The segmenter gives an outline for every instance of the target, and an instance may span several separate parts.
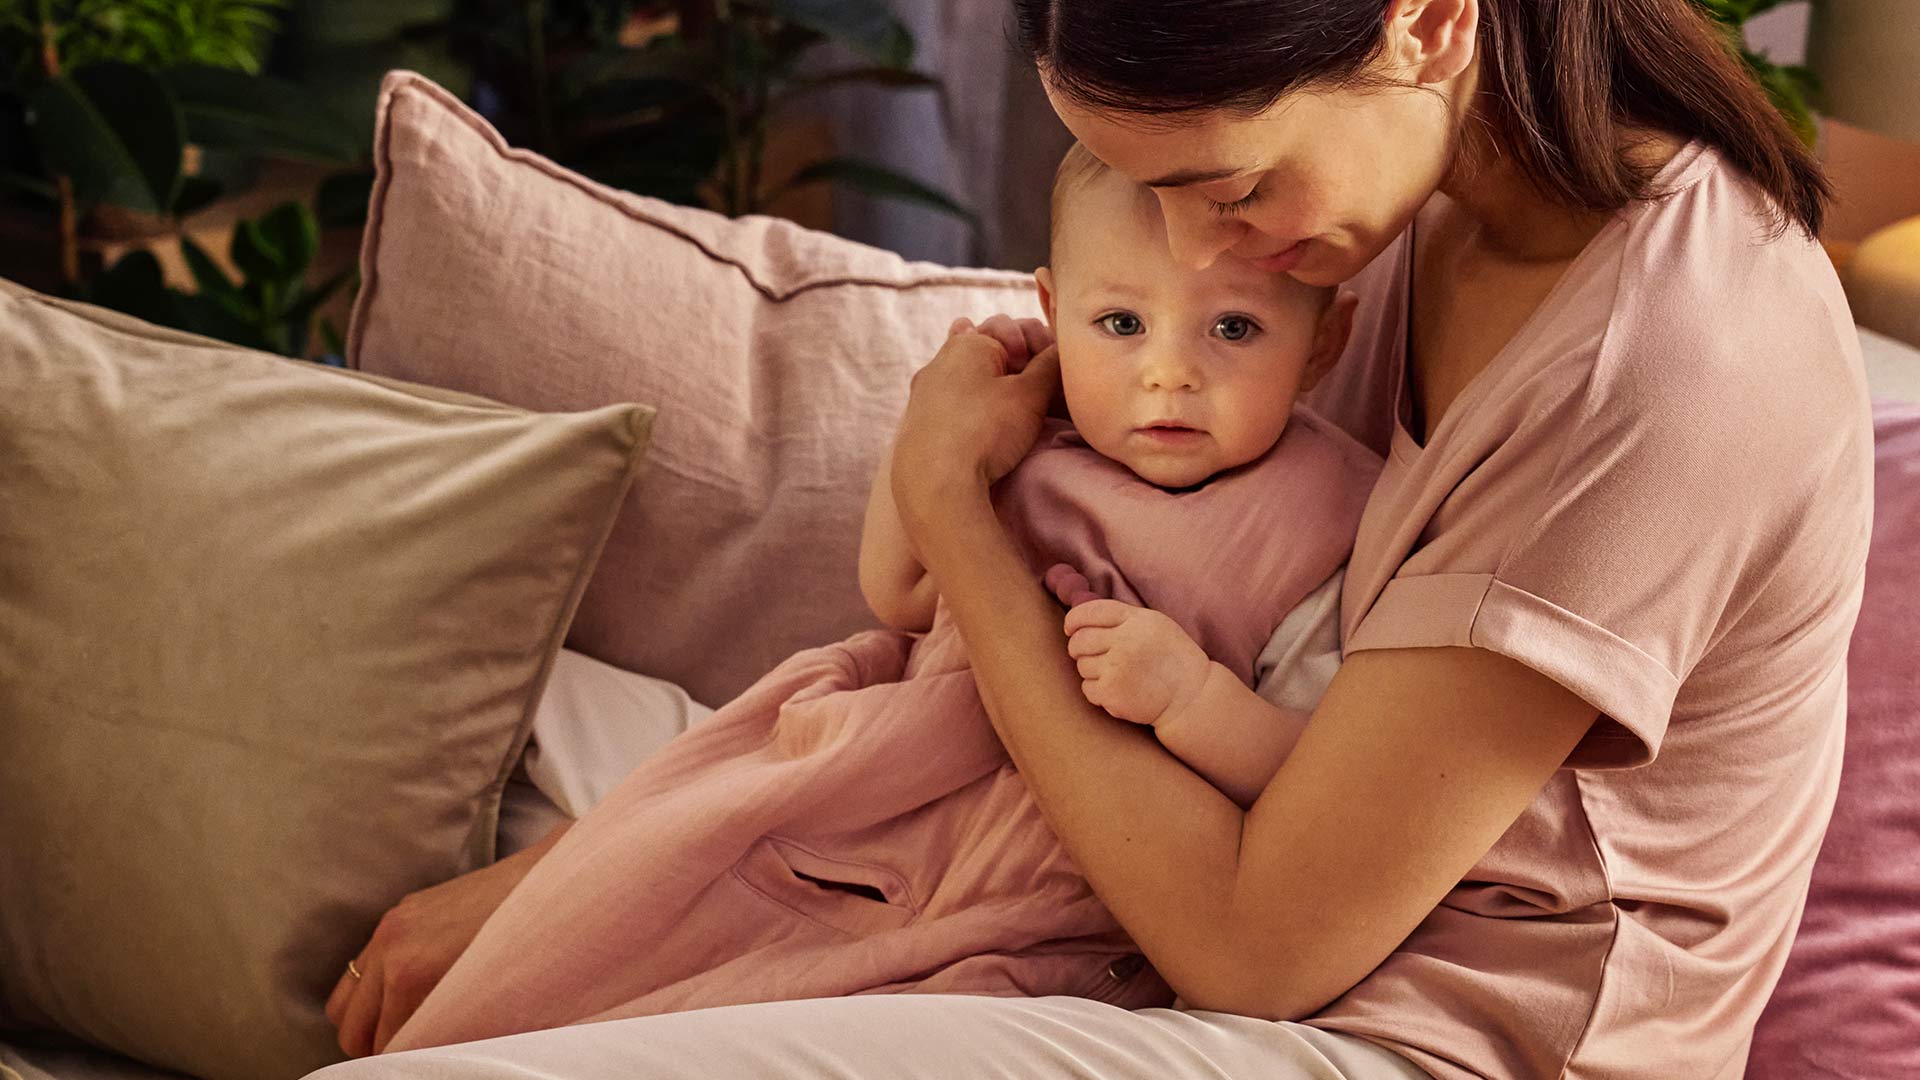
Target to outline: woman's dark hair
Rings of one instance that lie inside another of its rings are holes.
[[[1609,212],[1650,194],[1651,169],[1635,164],[1623,150],[1627,126],[1655,128],[1709,143],[1773,197],[1785,217],[1817,236],[1830,190],[1817,161],[1776,110],[1717,28],[1688,0],[1479,0],[1481,83],[1501,146],[1543,191],[1568,205]],[[1383,43],[1388,0],[1015,0],[1022,46],[1060,91],[1088,108],[1151,117],[1217,110],[1258,113],[1301,86],[1360,86]]]

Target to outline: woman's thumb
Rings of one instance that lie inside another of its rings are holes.
[[[1032,357],[1017,377],[1031,388],[1031,393],[1041,401],[1045,415],[1067,418],[1061,377],[1058,345],[1050,345]]]
[[[1060,372],[1059,351],[1057,345],[1050,345],[1029,359],[1019,374],[1020,379],[1043,386],[1050,392],[1060,384]]]

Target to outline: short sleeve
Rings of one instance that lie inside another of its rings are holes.
[[[1459,472],[1428,475],[1425,485],[1447,491],[1415,547],[1349,637],[1346,650],[1445,645],[1480,647],[1514,658],[1560,682],[1599,710],[1601,719],[1567,764],[1584,768],[1634,768],[1656,757],[1684,679],[1764,589],[1793,586],[1786,578],[1818,571],[1794,550],[1819,541],[1806,530],[1847,443],[1832,433],[1849,419],[1845,385],[1819,390],[1752,361],[1673,347],[1632,356],[1632,363],[1596,363],[1556,395],[1512,407],[1503,430],[1484,431],[1478,443],[1448,448]]]

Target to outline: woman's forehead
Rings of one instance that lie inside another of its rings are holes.
[[[1063,121],[1084,146],[1106,165],[1138,183],[1160,188],[1223,182],[1255,174],[1269,167],[1284,130],[1279,110],[1253,117],[1219,112],[1196,114],[1177,122],[1088,109],[1066,102],[1055,102]]]

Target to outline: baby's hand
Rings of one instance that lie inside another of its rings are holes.
[[[1117,718],[1150,726],[1177,714],[1198,693],[1207,676],[1210,659],[1179,625],[1159,611],[1096,596],[1085,577],[1066,564],[1055,564],[1044,576],[1047,586],[1069,609],[1063,626],[1069,637],[1068,652],[1076,661],[1086,699]]]

